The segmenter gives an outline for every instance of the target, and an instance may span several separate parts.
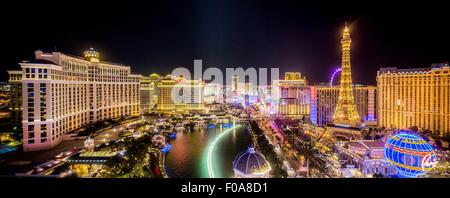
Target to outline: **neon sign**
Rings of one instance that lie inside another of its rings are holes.
[[[410,131],[397,131],[396,134],[388,139],[385,144],[384,153],[385,158],[398,172],[398,176],[403,177],[410,178],[414,178],[420,175],[425,174],[438,164],[437,156],[432,146],[417,134]]]
[[[434,168],[437,164],[438,162],[435,156],[435,154],[431,155],[433,154],[428,154],[424,156],[422,160],[422,170],[425,171],[426,169],[430,169]]]

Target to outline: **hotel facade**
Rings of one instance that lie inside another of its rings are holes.
[[[385,142],[378,140],[359,140],[357,141],[349,141],[339,142],[334,145],[334,151],[337,153],[339,161],[343,164],[340,165],[354,165],[356,169],[360,171],[363,177],[371,177],[375,174],[381,174],[385,176],[391,175],[395,175],[397,171],[391,164],[384,159],[384,146]]]
[[[150,112],[151,108],[151,91],[152,93],[151,87],[152,89],[151,84],[150,77],[145,76],[141,76],[140,79],[140,109],[142,113],[146,113]]]
[[[10,95],[11,99],[9,105],[9,109],[11,113],[11,120],[12,120],[14,124],[18,124],[21,125],[22,119],[22,108],[23,110],[22,101],[22,71],[20,70],[10,70],[8,71],[9,77],[8,83],[11,85],[10,90]]]
[[[382,68],[378,71],[377,78],[377,82],[379,103],[378,114],[379,114],[378,125],[383,127],[401,129],[406,129],[415,126],[422,130],[430,130],[433,132],[437,132],[441,135],[450,133],[450,68],[448,64],[434,64],[428,68],[406,69],[398,69],[394,67],[388,68]]]
[[[278,95],[277,102],[277,113],[288,117],[297,118],[301,118],[302,116],[306,116],[310,114],[310,89],[306,85],[306,78],[301,75],[301,73],[295,72],[286,72],[283,80],[273,80],[273,87],[276,88],[271,90],[277,92],[276,95]]]
[[[310,118],[312,123],[318,126],[324,126],[332,122],[336,107],[338,102],[339,92],[339,86],[318,85],[320,86],[311,86],[311,109]],[[377,116],[377,88],[373,86],[365,86],[357,85],[353,87],[353,94],[358,113],[360,116],[361,122],[372,121],[376,120]]]
[[[223,91],[224,93],[224,87],[222,84],[218,83],[206,83],[204,89],[204,100],[205,104],[220,103],[224,102],[224,96]]]
[[[165,113],[185,112],[194,111],[200,111],[204,110],[204,82],[201,80],[186,80],[180,77],[175,78],[169,75],[160,80],[157,84],[157,111]],[[174,97],[175,94],[171,93],[177,88],[181,88],[178,96]]]
[[[226,85],[222,87],[222,91],[217,93],[216,95],[223,98],[223,95],[225,98],[225,102],[228,103],[243,103],[247,105],[253,104],[258,98],[260,96],[258,92],[259,90],[258,84],[254,82],[245,82],[245,77],[244,77],[237,75],[233,75],[231,78],[231,85]]]
[[[23,145],[24,151],[31,151],[49,149],[59,144],[63,140],[63,135],[91,123],[107,119],[117,118],[122,116],[139,115],[139,79],[140,75],[133,75],[129,66],[100,61],[98,52],[91,50],[84,52],[84,58],[69,55],[58,52],[46,53],[39,50],[35,52],[35,60],[20,63],[22,70],[23,119]]]
[[[161,76],[155,73],[153,73],[148,76],[141,76],[140,81],[140,102],[141,112],[143,113],[147,113],[152,112],[157,109],[155,109],[157,102],[158,95],[157,88],[159,82],[161,82]]]

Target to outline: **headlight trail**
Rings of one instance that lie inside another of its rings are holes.
[[[208,173],[210,178],[215,178],[215,176],[212,165],[212,156],[214,149],[216,145],[222,138],[224,136],[235,129],[241,126],[242,125],[234,125],[234,126],[224,131],[215,138],[213,142],[209,145],[207,153],[207,165]]]

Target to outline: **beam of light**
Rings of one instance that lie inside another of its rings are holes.
[[[331,87],[333,84],[334,79],[337,74],[343,70],[341,68],[337,68],[339,69],[336,69],[333,73],[331,77],[330,81],[329,85],[330,84]]]
[[[214,178],[217,176],[215,176],[213,167],[212,162],[213,164],[212,160],[213,152],[216,145],[217,144],[221,141],[222,137],[231,132],[235,129],[241,126],[242,125],[236,125],[224,131],[215,138],[213,142],[209,145],[207,152],[207,166],[208,174],[210,178]]]

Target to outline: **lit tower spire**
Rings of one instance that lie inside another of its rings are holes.
[[[354,100],[352,84],[351,67],[350,57],[351,41],[349,29],[346,21],[343,36],[341,40],[342,48],[342,64],[341,68],[342,68],[341,74],[339,94],[338,101],[333,118],[334,123],[354,125],[358,124],[360,122],[360,118]]]

